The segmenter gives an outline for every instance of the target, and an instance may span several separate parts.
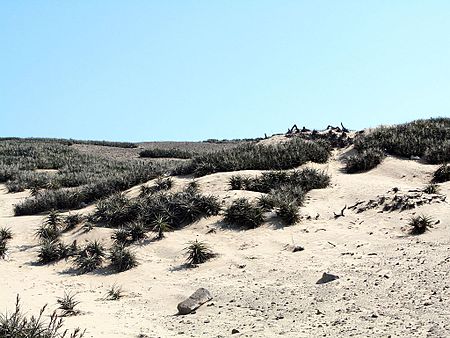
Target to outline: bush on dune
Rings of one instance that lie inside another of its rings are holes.
[[[276,145],[246,144],[230,149],[215,152],[204,155],[195,156],[189,164],[184,164],[174,172],[180,174],[186,174],[193,173],[197,176],[202,176],[217,172],[223,172],[243,170],[279,170],[290,169],[301,165],[309,161],[320,163],[324,163],[328,160],[330,152],[328,144],[321,141],[316,142],[303,140],[297,137]]]
[[[354,155],[349,156],[345,161],[345,171],[348,173],[355,173],[362,172],[370,170],[374,168],[381,163],[384,158],[384,153],[380,149],[370,148],[371,149],[366,149]]]

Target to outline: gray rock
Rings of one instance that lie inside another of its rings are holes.
[[[236,329],[232,329],[232,332],[230,333],[235,334],[240,333],[240,331]]]
[[[203,288],[199,288],[188,298],[182,302],[178,304],[177,309],[178,307],[179,314],[183,315],[191,313],[205,303],[209,301],[213,298],[209,291],[207,289]]]
[[[324,272],[322,276],[316,283],[317,284],[322,284],[327,283],[333,281],[337,279],[339,279],[339,277],[335,275]]]

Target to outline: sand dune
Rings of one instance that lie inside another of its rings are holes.
[[[301,208],[302,220],[294,226],[284,228],[276,221],[270,220],[257,230],[237,231],[224,227],[219,216],[204,219],[179,231],[168,233],[167,238],[161,241],[132,246],[141,264],[136,268],[119,274],[109,274],[107,270],[81,275],[72,274],[70,261],[42,266],[36,264],[37,244],[34,233],[44,216],[13,217],[13,205],[29,194],[25,193],[8,194],[2,185],[0,192],[0,226],[9,226],[14,233],[7,259],[0,261],[0,308],[12,310],[16,295],[20,293],[25,311],[36,314],[42,305],[48,304],[47,315],[56,308],[56,299],[66,291],[77,292],[81,315],[64,318],[67,328],[81,327],[87,329],[86,337],[137,337],[140,333],[150,337],[230,337],[233,329],[237,329],[236,337],[352,337],[450,337],[450,290],[448,283],[450,276],[450,207],[448,203],[437,203],[402,212],[380,212],[376,208],[360,213],[346,209],[344,217],[334,218],[332,214],[359,201],[374,199],[395,187],[403,191],[424,188],[436,166],[389,157],[378,167],[366,173],[349,175],[341,172],[342,163],[338,160],[346,150],[336,152],[327,164],[313,166],[326,170],[333,177],[330,188],[310,191],[306,205]],[[260,193],[245,191],[230,191],[227,185],[229,177],[235,173],[218,173],[197,179],[202,192],[218,196],[226,204],[241,196],[256,198]],[[206,241],[219,256],[197,268],[185,269],[182,251],[188,241],[196,238]],[[190,315],[175,316],[177,304],[200,287],[206,287],[215,298]],[[407,236],[404,228],[410,215],[425,213],[440,221],[431,231],[419,236]],[[64,235],[66,241],[98,239],[109,245],[112,229],[96,228],[87,234],[78,228]],[[115,283],[123,286],[127,296],[117,301],[103,300],[108,287]],[[339,279],[327,284],[315,285],[324,271],[337,275]],[[191,178],[174,178],[176,190],[187,184]],[[450,181],[440,185],[441,193],[449,196]],[[306,250],[293,253],[290,248],[294,244],[303,246]],[[140,187],[134,187],[126,193],[135,197]],[[245,171],[240,174],[257,175],[260,171]],[[207,234],[210,228],[217,230]]]

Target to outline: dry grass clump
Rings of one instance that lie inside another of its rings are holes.
[[[374,168],[381,163],[385,156],[383,152],[379,149],[373,148],[369,148],[350,156],[346,158],[345,163],[345,171],[348,173],[353,173],[364,172],[370,170]]]
[[[38,316],[32,316],[28,318],[26,314],[23,313],[21,309],[19,296],[17,296],[16,304],[14,312],[0,315],[0,337],[9,338],[82,338],[86,332],[78,328],[71,332],[71,333],[63,329],[63,321],[57,316],[55,312],[50,316],[50,319],[47,323],[44,319],[44,313],[46,306],[42,308]]]
[[[432,183],[441,183],[445,182],[450,181],[450,165],[445,163],[444,162],[433,174]]]
[[[197,176],[203,176],[211,173],[253,169],[258,170],[281,170],[294,168],[309,161],[323,163],[327,161],[330,153],[328,145],[320,141],[316,142],[303,140],[300,138],[293,138],[286,142],[269,146],[251,143],[238,146],[234,148],[215,152],[203,155],[195,156],[190,163],[183,165],[175,170],[173,174],[188,174],[193,173]]]

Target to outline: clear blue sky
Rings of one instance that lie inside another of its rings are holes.
[[[317,128],[341,122],[353,129],[412,120],[419,117],[450,116],[450,1],[387,0],[383,1],[264,1],[260,0],[206,1],[90,1],[32,1],[0,1],[0,136],[33,136],[140,141],[145,140],[192,140],[253,137],[284,131],[293,124]]]

